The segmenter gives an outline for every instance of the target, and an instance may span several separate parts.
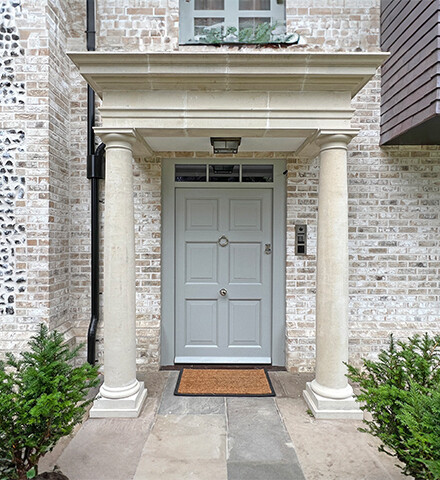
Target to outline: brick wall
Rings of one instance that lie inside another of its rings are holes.
[[[147,365],[159,363],[160,328],[160,285],[161,261],[160,257],[161,235],[161,159],[157,158],[146,161],[137,159],[134,168],[134,185],[136,244],[136,310],[138,357],[138,364],[141,369]]]
[[[298,48],[309,50],[334,51],[377,51],[379,19],[379,2],[375,0],[286,0],[286,18],[288,31],[298,33],[305,38],[307,44]],[[179,10],[179,0],[126,0],[122,2],[115,0],[97,2],[97,13],[99,20],[97,28],[99,50],[112,51],[139,51],[206,50],[213,47],[199,46],[178,46]],[[215,47],[216,51],[224,49],[229,51],[239,47]],[[255,47],[240,47],[241,51]]]
[[[10,33],[9,47],[1,65],[0,126],[0,169],[6,169],[1,178],[0,216],[5,225],[0,238],[0,312],[4,327],[0,331],[0,351],[19,350],[39,321],[44,320],[81,342],[85,341],[90,314],[90,187],[86,175],[86,85],[63,52],[85,48],[85,1],[75,0],[2,0],[3,8],[8,8]],[[437,313],[440,309],[440,223],[438,215],[440,196],[440,151],[438,147],[379,148],[379,75],[352,101],[356,111],[352,125],[362,131],[349,147],[350,281],[350,356],[357,363],[362,355],[375,355],[386,342],[390,331],[403,338],[414,331],[438,331]],[[288,158],[287,224],[287,348],[289,369],[313,370],[315,351],[315,268],[317,199],[319,160]],[[137,159],[134,166],[136,234],[137,322],[138,360],[139,368],[158,364],[160,336],[160,163],[175,152],[149,160]],[[376,51],[379,47],[379,0],[287,0],[288,29],[302,34],[306,45],[288,48],[310,51]],[[238,47],[178,47],[178,0],[97,0],[97,50],[118,51],[229,50]],[[309,227],[308,257],[293,256],[293,235],[295,223],[306,223]],[[101,323],[97,340],[103,340]],[[105,201],[104,181],[100,198]],[[102,361],[102,347],[98,346],[98,355]]]
[[[351,362],[358,364],[363,356],[375,357],[388,343],[390,332],[397,338],[405,339],[416,332],[440,333],[440,289],[440,146],[379,147],[380,79],[378,74],[351,102],[356,110],[351,126],[362,129],[349,146],[348,175],[349,197],[349,251],[350,257],[349,302],[349,353]],[[317,203],[319,172],[319,160],[291,159],[288,164],[287,222],[288,226],[287,283],[287,336],[288,368],[297,371],[312,371],[314,367],[315,349],[315,288]],[[295,223],[308,223],[309,245],[307,258],[293,256],[293,235]]]
[[[63,0],[50,0],[47,5],[46,12],[46,23],[49,39],[49,178],[49,269],[50,327],[63,331],[70,330],[69,306],[70,298],[70,262],[69,253],[70,219],[71,215],[70,208],[69,173],[70,163],[70,81],[69,76],[70,62],[66,55],[67,31],[68,24],[67,20],[68,4]]]
[[[2,321],[0,332],[0,357],[7,351],[20,351],[24,346],[30,334],[36,327],[38,318],[45,318],[47,309],[43,278],[41,288],[36,283],[37,271],[43,274],[46,267],[45,248],[36,221],[43,217],[41,197],[44,186],[38,181],[39,169],[46,159],[44,141],[40,128],[44,128],[44,102],[39,103],[34,92],[46,81],[45,58],[29,57],[37,52],[44,40],[39,37],[42,14],[41,6],[32,4],[27,10],[21,0],[3,0],[0,6],[1,16],[0,33],[2,53],[0,66],[1,78],[0,113],[1,174],[0,205],[1,216],[0,243],[2,262],[0,270],[0,314]]]
[[[70,68],[66,56],[66,5],[62,3],[26,0],[3,0],[1,4],[2,14],[1,32],[3,53],[1,66],[3,95],[0,102],[0,140],[5,170],[2,182],[0,208],[3,212],[5,201],[7,206],[4,228],[2,220],[1,237],[5,274],[0,277],[0,298],[5,300],[4,310],[0,308],[3,320],[0,332],[0,356],[6,351],[21,351],[40,322],[44,322],[65,333],[69,331],[69,240],[70,224],[68,168],[69,162],[69,88],[67,76]]]

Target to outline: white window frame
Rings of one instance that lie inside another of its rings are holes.
[[[239,18],[259,18],[257,17],[265,18],[270,17],[272,24],[280,21],[285,22],[285,0],[270,0],[270,10],[239,10],[239,0],[224,0],[225,10],[195,10],[195,0],[180,0],[179,19],[179,44],[198,44],[194,41],[189,41],[194,38],[194,18],[224,18],[224,25],[227,27],[234,27],[239,29]]]

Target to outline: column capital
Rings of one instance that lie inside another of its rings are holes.
[[[109,128],[99,127],[95,127],[94,130],[96,135],[98,135],[106,145],[106,149],[116,148],[123,149],[127,149],[133,152],[133,147],[137,140],[137,136],[135,130],[130,128],[115,129]]]
[[[351,130],[336,132],[331,132],[321,131],[319,135],[315,140],[316,144],[320,147],[321,152],[325,150],[334,149],[342,149],[346,150],[348,145],[352,139],[356,136],[359,130],[349,129]]]

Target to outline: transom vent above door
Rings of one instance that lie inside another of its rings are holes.
[[[175,164],[175,182],[229,182],[266,183],[273,182],[273,165],[229,164]]]

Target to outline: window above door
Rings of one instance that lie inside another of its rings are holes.
[[[285,0],[180,0],[180,44],[254,44],[277,43],[298,43],[299,37],[296,33],[286,34]]]
[[[249,164],[175,164],[175,182],[208,182],[215,183],[220,182],[269,183],[273,182],[273,165]]]

